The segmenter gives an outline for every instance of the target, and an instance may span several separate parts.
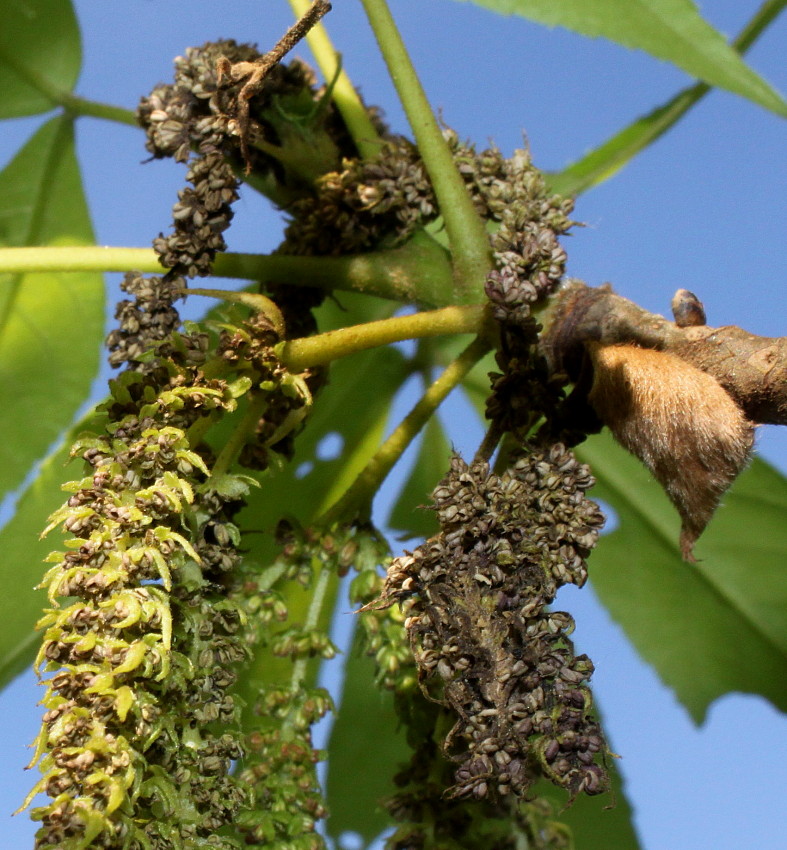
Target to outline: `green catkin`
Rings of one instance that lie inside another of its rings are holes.
[[[290,678],[270,681],[260,687],[249,722],[248,748],[239,775],[240,781],[250,789],[254,805],[238,821],[246,845],[260,846],[274,850],[324,850],[325,842],[317,827],[319,821],[327,816],[327,811],[317,776],[317,764],[323,757],[312,745],[311,728],[334,707],[327,691],[312,684],[314,661],[331,659],[338,653],[321,623],[324,600],[331,595],[325,592],[341,572],[342,553],[335,538],[327,533],[307,532],[289,521],[281,521],[277,536],[283,551],[267,573],[277,577],[276,586],[285,589],[287,582],[295,582],[312,591],[310,608],[301,624],[288,623],[288,611],[282,595],[270,589],[264,576],[249,585],[247,607],[257,613],[257,622],[276,619],[281,625],[266,638],[271,657],[291,661]]]
[[[227,832],[253,800],[246,785],[229,772],[246,751],[240,727],[241,701],[231,693],[238,673],[261,629],[242,594],[238,530],[232,519],[249,487],[249,478],[230,471],[247,440],[257,441],[260,432],[285,450],[291,436],[284,427],[292,411],[307,408],[311,398],[303,377],[288,374],[272,353],[280,337],[266,317],[260,314],[212,338],[195,327],[189,334],[175,334],[143,358],[146,372],[125,371],[112,383],[103,433],[83,435],[72,450],[88,463],[88,476],[67,486],[73,495],[49,522],[71,535],[44,580],[54,607],[62,597],[77,597],[77,602],[47,612],[39,625],[45,632],[38,665],[53,673],[44,701],[47,711],[37,745],[44,777],[35,790],[45,790],[54,800],[32,813],[42,823],[36,845],[39,850],[77,850],[84,847],[172,850],[202,846],[229,848],[240,846]],[[215,454],[199,436],[221,416],[234,412],[241,399],[247,405],[224,449]],[[255,455],[256,468],[264,468],[273,450],[263,441]]]
[[[54,606],[39,623],[45,634],[37,665],[52,674],[43,703],[47,710],[36,747],[44,776],[38,787],[54,799],[31,814],[42,823],[35,844],[41,850],[75,850],[82,847],[173,848],[203,845],[243,804],[246,792],[229,775],[230,762],[242,754],[237,720],[238,708],[228,690],[234,682],[233,668],[247,653],[241,637],[244,613],[216,589],[221,578],[239,557],[229,536],[231,503],[212,488],[206,459],[189,441],[188,430],[207,418],[233,410],[251,384],[250,379],[206,379],[192,361],[205,361],[205,336],[196,332],[176,339],[183,356],[160,357],[148,375],[127,371],[112,383],[104,433],[81,436],[71,452],[87,461],[88,476],[65,487],[73,494],[49,522],[70,535],[64,551],[50,555],[53,565],[42,582]],[[232,847],[234,843],[211,841],[211,846]],[[61,609],[59,599],[74,597]]]

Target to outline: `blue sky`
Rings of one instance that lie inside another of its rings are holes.
[[[664,313],[676,288],[689,287],[704,301],[710,325],[738,324],[759,335],[785,335],[784,289],[787,269],[784,232],[787,167],[785,122],[737,96],[714,91],[678,126],[612,180],[579,199],[575,215],[587,224],[568,239],[569,273],[595,285],[605,281],[646,308]],[[643,665],[588,589],[565,591],[559,602],[577,618],[576,644],[595,660],[594,689],[606,717],[613,748],[618,754],[645,850],[702,848],[777,847],[783,824],[783,790],[787,785],[785,718],[757,696],[730,695],[718,701],[699,730],[650,668]],[[681,71],[615,45],[533,25],[451,0],[389,0],[432,104],[461,135],[483,145],[490,139],[508,154],[526,137],[538,166],[557,170],[690,82]],[[76,91],[83,96],[130,107],[157,82],[171,80],[171,59],[187,47],[223,36],[270,47],[292,20],[286,0],[238,0],[230,4],[144,0],[104,3],[81,0],[75,4],[83,32],[84,69]],[[168,163],[147,163],[141,134],[132,128],[82,118],[77,142],[99,244],[145,247],[170,221],[169,211],[184,177],[181,169]],[[36,777],[20,773],[39,722],[38,693],[30,677],[22,677],[0,697],[3,721],[0,747],[0,847],[30,847],[33,827],[24,815],[8,818]],[[368,102],[382,105],[393,128],[408,131],[357,0],[336,0],[326,22],[348,71]],[[229,240],[231,250],[266,251],[278,244],[281,218],[249,191],[240,200]],[[749,53],[749,63],[783,92],[787,92],[787,18],[781,18]],[[717,0],[701,3],[702,13],[721,30],[733,36],[759,5],[751,0]],[[763,427],[758,439],[761,454],[787,473],[787,431]],[[0,139],[1,165],[42,119],[5,122]],[[471,452],[480,432],[469,426],[451,435],[458,446]],[[446,420],[469,421],[456,406]]]

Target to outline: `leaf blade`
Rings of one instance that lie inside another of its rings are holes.
[[[102,275],[94,273],[47,273],[0,276],[0,409],[14,412],[0,418],[0,495],[17,489],[34,463],[71,424],[76,413],[87,398],[99,366],[100,349],[104,331],[105,299]],[[67,117],[56,117],[42,126],[0,174],[4,190],[0,199],[0,242],[10,245],[92,244],[93,234],[74,147],[73,124]]]
[[[434,415],[426,425],[416,460],[393,505],[386,525],[397,531],[406,532],[409,537],[429,537],[439,529],[434,512],[426,509],[430,494],[448,468],[451,452],[451,446],[446,438],[444,429],[438,417]]]
[[[565,195],[577,195],[610,178],[626,165],[633,157],[660,138],[712,89],[707,83],[701,82],[682,90],[664,104],[632,122],[601,145],[570,165],[560,172],[547,175],[548,182],[554,192]],[[768,0],[760,8],[731,45],[743,55],[773,21],[787,4],[787,0]]]
[[[0,29],[0,91],[4,92],[0,104],[0,119],[36,114],[48,111],[57,104],[56,92],[71,92],[77,81],[81,64],[81,52],[79,28],[70,0],[27,0],[21,3],[4,0],[0,4],[0,15],[4,24]]]
[[[646,661],[651,664],[699,724],[712,701],[727,692],[740,691],[760,694],[782,710],[787,710],[787,592],[780,577],[787,548],[787,531],[782,520],[787,509],[787,481],[762,460],[756,460],[734,485],[719,512],[697,545],[701,565],[692,567],[681,560],[678,548],[679,521],[669,502],[641,464],[604,435],[582,444],[578,453],[591,466],[598,483],[592,492],[613,506],[620,519],[619,527],[601,540],[590,561],[590,578],[601,600]]]
[[[560,26],[589,37],[602,37],[630,48],[643,50],[656,58],[672,63],[694,77],[747,98],[783,117],[787,116],[787,104],[782,96],[744,62],[723,36],[701,17],[694,3],[689,0],[595,0],[591,3],[581,0],[471,0],[476,4],[501,14],[521,16],[548,26]]]
[[[395,792],[393,777],[396,771],[408,762],[410,751],[396,713],[391,692],[378,689],[374,682],[375,672],[373,660],[361,652],[361,629],[356,629],[352,647],[347,657],[341,703],[330,735],[326,795],[330,814],[327,823],[328,834],[336,840],[345,832],[354,832],[362,835],[365,847],[392,823],[390,817],[380,804],[381,800]]]

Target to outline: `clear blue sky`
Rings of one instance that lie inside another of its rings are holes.
[[[694,290],[705,303],[710,325],[738,324],[760,335],[784,335],[787,258],[784,235],[787,158],[785,122],[736,96],[715,91],[669,134],[608,183],[580,198],[576,215],[588,225],[568,240],[569,272],[593,285],[610,280],[620,293],[657,312],[667,312],[672,293],[681,286]],[[639,662],[625,637],[594,602],[592,590],[568,591],[558,601],[577,617],[576,643],[595,660],[594,690],[603,708],[645,850],[726,850],[783,846],[783,796],[787,781],[785,719],[759,697],[730,695],[717,702],[700,730],[650,669]],[[689,81],[682,73],[641,54],[557,30],[552,31],[450,0],[389,0],[433,105],[459,134],[482,145],[491,139],[508,154],[527,136],[536,164],[546,169],[558,169],[644,112],[662,103]],[[171,80],[171,59],[189,46],[222,37],[271,45],[292,21],[286,0],[239,0],[227,4],[138,0],[113,3],[78,0],[76,6],[83,30],[84,70],[76,91],[83,96],[131,107],[157,82]],[[170,222],[169,211],[184,177],[181,169],[168,163],[140,164],[146,157],[140,132],[86,118],[79,124],[79,150],[99,244],[143,246]],[[8,818],[36,777],[20,773],[40,719],[32,677],[22,677],[0,697],[0,848],[29,848],[34,828],[25,815]],[[326,21],[348,71],[369,102],[382,105],[393,128],[408,131],[357,0],[337,0]],[[245,192],[228,238],[232,250],[265,251],[279,241],[280,222],[252,192]],[[781,19],[751,51],[748,61],[783,92],[787,91],[787,18]],[[708,0],[700,5],[708,20],[733,36],[759,5],[755,0]],[[787,431],[761,428],[760,452],[787,472]],[[0,143],[0,165],[41,121],[4,122]],[[478,434],[467,430],[452,435],[457,445],[471,451]]]

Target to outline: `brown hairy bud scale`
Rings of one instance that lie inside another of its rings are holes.
[[[588,342],[587,346],[593,362],[594,377],[589,399],[599,417],[612,432],[617,441],[641,460],[664,488],[682,518],[680,546],[684,560],[693,561],[693,545],[708,523],[724,493],[749,460],[753,444],[753,425],[716,379],[672,354],[628,345],[603,345]]]

